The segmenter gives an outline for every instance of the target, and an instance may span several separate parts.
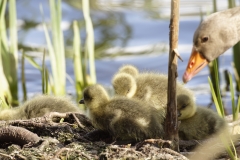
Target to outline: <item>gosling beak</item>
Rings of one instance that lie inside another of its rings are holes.
[[[84,99],[81,99],[79,102],[79,104],[84,104]]]
[[[178,117],[182,116],[181,115],[181,113],[178,109],[177,112]]]
[[[186,83],[192,79],[192,77],[193,77],[206,66],[209,62],[197,51],[196,51],[195,47],[193,47],[191,55],[189,59],[189,61],[187,67],[183,76],[183,82]]]

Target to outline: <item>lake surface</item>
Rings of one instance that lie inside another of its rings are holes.
[[[112,46],[106,50],[106,54],[114,54],[120,50],[123,51],[133,53],[129,56],[120,56],[113,58],[103,58],[96,60],[97,82],[111,88],[111,78],[118,69],[118,68],[124,64],[131,64],[137,66],[140,71],[155,71],[167,74],[168,64],[169,23],[170,1],[159,1],[161,0],[155,2],[161,2],[159,13],[164,19],[155,19],[151,17],[149,13],[137,6],[139,6],[140,1],[133,1],[137,4],[133,8],[118,6],[118,1],[114,1],[113,5],[107,9],[105,9],[103,14],[97,16],[104,16],[105,12],[122,15],[124,18],[124,23],[131,29],[131,33],[124,46],[122,44],[122,40],[117,38],[112,42]],[[197,1],[193,3],[189,0],[181,1],[180,10],[181,15],[180,19],[179,42],[179,52],[184,62],[178,61],[178,76],[179,81],[182,81],[182,76],[187,64],[188,59],[192,48],[192,37],[194,32],[201,20],[200,16],[195,16],[201,9],[204,14],[212,11],[212,3],[208,1]],[[195,92],[197,105],[206,106],[211,102],[210,88],[209,87],[207,78],[209,74],[208,68],[206,66],[202,71],[189,82],[186,86]],[[23,1],[17,1],[17,7],[19,23],[21,27],[21,19],[34,19],[40,23],[41,19],[39,8],[40,2],[44,9],[44,13],[46,20],[49,20],[49,14],[48,1],[40,0],[42,1],[21,0]],[[21,40],[23,44],[35,46],[40,45],[44,46],[46,44],[43,30],[40,25],[37,26],[26,31],[19,29],[19,40]],[[29,97],[37,93],[41,93],[41,73],[26,61],[25,70],[27,85],[27,90]],[[63,31],[67,34],[70,26],[70,22],[74,19],[81,19],[82,15],[79,10],[63,3],[63,21],[62,25]],[[220,74],[226,69],[232,72],[231,62],[232,60],[232,51],[230,48],[224,55],[220,57]],[[71,77],[67,81],[67,92],[71,94],[75,94],[74,84],[72,82],[74,78],[72,59],[67,59],[66,63],[67,69],[67,74]],[[101,29],[95,29],[95,38],[97,42],[101,42],[101,38],[103,34]],[[121,24],[115,26],[113,33],[117,34],[121,38],[122,32]],[[230,114],[231,110],[229,94],[228,92],[225,98],[227,110]],[[226,9],[227,1],[220,0],[218,4],[219,9]],[[21,87],[20,80],[19,83],[19,94],[22,99]],[[50,69],[50,65],[47,58],[46,64]],[[136,53],[147,52],[146,54],[140,55]],[[40,65],[41,59],[35,59]],[[222,89],[224,86],[224,82],[222,77]],[[96,13],[101,13],[102,11],[97,10]],[[38,57],[42,57],[40,53]],[[104,4],[103,1],[98,1]],[[20,79],[20,72],[19,74],[19,81]]]

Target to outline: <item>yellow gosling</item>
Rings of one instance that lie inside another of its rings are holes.
[[[111,135],[117,139],[126,140],[143,140],[149,138],[162,138],[164,133],[163,127],[161,122],[164,120],[164,116],[162,112],[158,112],[155,108],[151,106],[147,103],[140,101],[136,99],[131,99],[121,96],[110,99],[108,94],[102,86],[98,84],[90,86],[85,89],[83,93],[84,99],[79,102],[84,103],[89,110],[90,114],[90,118],[94,126],[99,129],[109,132]]]

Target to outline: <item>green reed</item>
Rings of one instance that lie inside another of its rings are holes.
[[[13,106],[18,105],[18,81],[17,77],[18,57],[17,36],[17,30],[16,9],[16,1],[14,0],[9,0],[9,1],[1,1],[0,4],[0,38],[1,50],[0,48],[1,56],[0,64],[1,88],[0,86],[1,91],[0,95],[2,100],[7,99],[8,103]],[[9,33],[7,36],[7,33],[5,21],[5,17],[7,2],[8,2],[9,20]]]
[[[96,78],[95,63],[94,46],[94,37],[93,26],[90,15],[89,6],[89,1],[87,0],[82,0],[82,8],[85,22],[86,26],[87,37],[85,45],[85,50],[87,54],[89,57],[89,67],[90,73],[91,83],[96,83]]]
[[[50,94],[50,92],[56,95],[64,95],[66,86],[66,66],[64,40],[63,33],[61,29],[61,21],[62,17],[61,8],[61,0],[54,0],[49,2],[51,17],[50,26],[52,31],[48,31],[48,27],[44,20],[43,12],[41,10],[43,18],[43,27],[47,45],[47,50],[49,54],[51,66],[51,74],[49,73],[47,68],[45,65],[45,50],[44,52],[41,66],[35,61],[33,57],[29,56],[26,51],[22,50],[21,69],[21,81],[23,92],[23,96],[24,102],[27,98],[27,95],[25,73],[25,58],[33,66],[41,72],[42,78],[42,94]],[[17,38],[16,4],[15,0],[0,1],[0,74],[0,106],[6,106],[8,102],[12,105],[18,103],[18,92],[17,69],[18,65],[17,61],[18,57]],[[73,23],[74,37],[73,47],[74,53],[74,61],[75,85],[78,99],[81,98],[81,94],[84,87],[91,83],[96,83],[94,43],[94,35],[93,26],[89,11],[89,2],[83,0],[82,3],[87,36],[84,48],[84,52],[82,52],[81,42],[79,28],[76,21]],[[5,14],[7,5],[9,7],[8,12],[9,10],[9,30],[6,29],[5,18]],[[86,63],[84,62],[89,59],[90,78],[87,79]]]
[[[208,80],[210,87],[212,95],[216,108],[217,111],[220,116],[224,118],[225,117],[224,108],[222,101],[221,95],[219,82],[218,75],[218,69],[217,62],[215,59],[213,62],[213,66],[214,70],[213,71],[215,75],[215,79],[213,79],[215,82],[212,83],[212,81],[208,76]],[[240,102],[238,98],[238,103],[236,107],[235,103],[234,88],[233,89],[232,77],[230,73],[228,73],[229,78],[230,82],[230,89],[231,93],[232,107],[233,121],[238,119],[238,115]],[[236,150],[232,141],[233,140],[230,140],[232,147],[234,151],[234,154],[227,142],[224,142],[229,140],[222,138],[221,138],[229,155],[231,158],[232,159],[237,159],[236,152]],[[216,84],[216,89],[214,89],[213,84],[214,83]]]
[[[58,1],[52,0],[54,1],[49,1],[50,6],[51,20],[51,26],[52,40],[51,42],[50,36],[48,32],[47,26],[45,22],[43,24],[44,31],[47,44],[48,48],[48,54],[49,52],[51,66],[52,72],[52,83],[50,83],[52,91],[55,95],[63,95],[67,92],[65,91],[66,83],[66,66],[64,44],[63,34],[61,28],[61,0],[56,0]],[[43,20],[44,22],[44,17]]]
[[[239,42],[233,46],[233,59],[235,74],[235,80],[237,84],[236,90],[239,91],[240,91],[240,82],[239,78],[240,72],[240,63],[238,62],[240,58],[240,42]],[[228,0],[228,8],[231,8],[236,7],[236,3],[235,0]]]
[[[26,101],[27,99],[27,91],[26,86],[25,71],[25,51],[22,50],[22,54],[21,65],[21,79],[23,94],[23,101]]]
[[[75,84],[76,92],[78,101],[81,97],[82,99],[82,91],[83,89],[86,85],[86,74],[83,73],[87,73],[82,70],[87,67],[82,66],[84,65],[83,60],[83,54],[81,54],[81,41],[79,29],[77,22],[78,21],[74,21],[73,24],[73,30],[74,34],[73,41],[73,46],[74,54],[73,58],[74,66]]]

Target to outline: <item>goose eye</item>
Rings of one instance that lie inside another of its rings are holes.
[[[201,40],[202,44],[203,43],[207,42],[209,38],[207,37],[203,37]]]
[[[181,109],[183,109],[187,107],[187,105],[183,105]]]

